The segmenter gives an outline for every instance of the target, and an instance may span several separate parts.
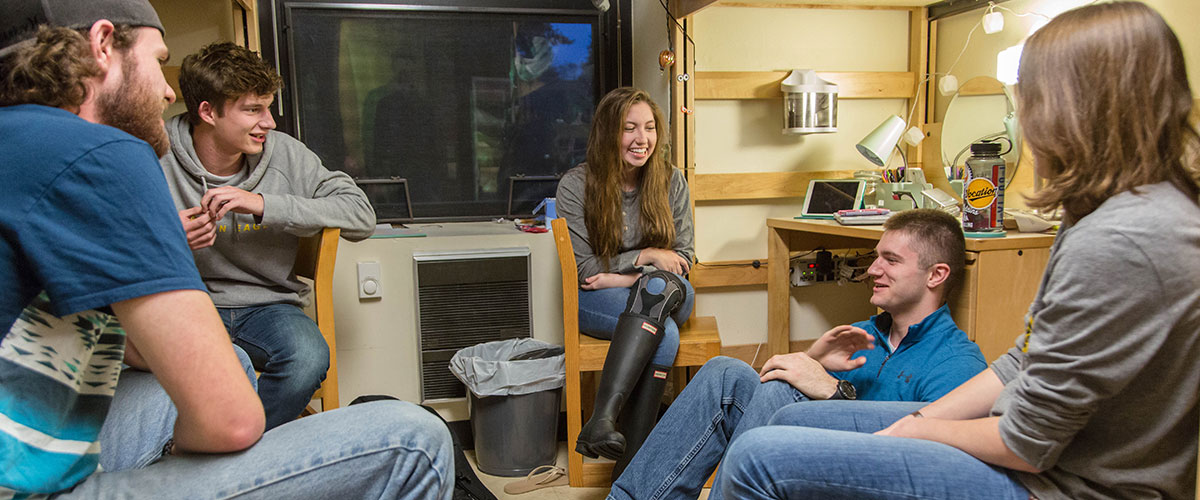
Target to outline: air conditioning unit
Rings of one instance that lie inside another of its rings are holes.
[[[448,369],[449,360],[459,349],[490,341],[532,336],[532,309],[530,301],[530,251],[528,247],[513,248],[414,252],[418,339],[421,370],[421,398],[426,401],[466,397],[465,387]]]

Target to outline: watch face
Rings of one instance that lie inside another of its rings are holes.
[[[855,400],[857,395],[856,390],[852,383],[845,380],[841,380],[838,384],[838,389],[844,398],[848,400]]]

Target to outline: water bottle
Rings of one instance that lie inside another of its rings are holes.
[[[971,155],[967,160],[965,169],[967,176],[963,199],[964,203],[962,218],[963,230],[969,232],[990,232],[1003,231],[1003,206],[1006,162],[1001,156],[1001,144],[989,139],[970,144]]]

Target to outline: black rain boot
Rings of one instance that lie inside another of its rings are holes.
[[[640,375],[660,343],[663,324],[647,317],[624,312],[620,318],[607,354],[596,395],[594,410],[590,418],[582,428],[576,443],[576,452],[595,459],[600,456],[615,460],[625,451],[626,440],[616,427],[616,420],[625,402],[639,380]]]
[[[625,437],[616,429],[616,421],[624,403],[638,382],[643,371],[661,341],[666,318],[683,302],[685,288],[680,278],[668,272],[656,271],[642,276],[632,288],[625,312],[619,318],[606,358],[596,396],[593,414],[581,430],[576,445],[576,452],[591,458],[603,457],[616,460],[625,452]]]
[[[656,424],[663,394],[667,383],[670,366],[662,366],[651,363],[647,365],[640,382],[634,390],[624,407],[618,420],[618,424],[626,442],[625,451],[617,461],[614,467],[611,478],[614,483],[636,454]]]

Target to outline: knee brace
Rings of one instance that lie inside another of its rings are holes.
[[[670,272],[658,270],[641,276],[631,289],[624,314],[630,314],[650,319],[659,325],[663,324],[668,317],[678,309],[685,299],[686,285],[681,278]]]

